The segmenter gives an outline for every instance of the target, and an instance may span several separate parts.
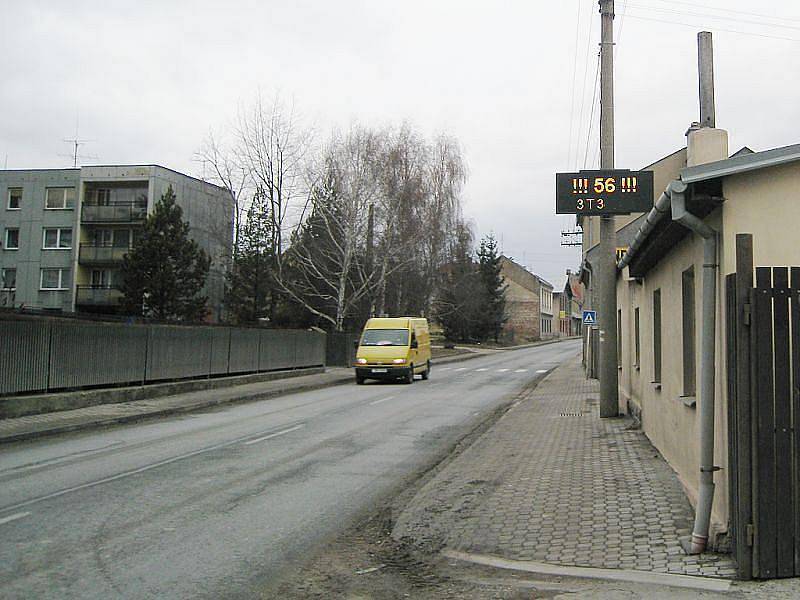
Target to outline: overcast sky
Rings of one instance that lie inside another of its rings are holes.
[[[596,166],[597,128],[587,137],[594,87],[599,21],[596,0],[403,1],[283,0],[191,2],[186,1],[0,1],[0,51],[4,66],[0,97],[0,163],[12,168],[71,166],[70,147],[61,140],[74,136],[77,116],[80,137],[94,140],[81,148],[84,164],[155,163],[200,176],[193,154],[209,130],[224,128],[259,91],[291,97],[306,120],[325,136],[332,127],[357,122],[379,125],[409,122],[429,136],[444,131],[459,138],[471,171],[464,206],[479,236],[493,231],[506,253],[560,287],[566,268],[578,266],[579,251],[560,247],[560,230],[574,226],[572,218],[554,215],[554,172]],[[717,125],[729,131],[731,152],[744,145],[759,150],[800,142],[800,1],[703,0],[699,1],[616,0],[616,155],[619,168],[639,168],[683,146],[690,121],[697,120],[696,32],[705,29],[714,30]]]

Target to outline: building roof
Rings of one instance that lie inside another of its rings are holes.
[[[687,184],[702,184],[705,193],[692,195],[687,198],[691,213],[703,218],[712,212],[722,199],[713,197],[721,194],[721,180],[725,177],[790,163],[800,161],[800,144],[796,144],[760,152],[747,152],[744,148],[729,158],[681,169],[680,180]],[[642,276],[665,256],[676,244],[690,233],[686,228],[670,218],[669,211],[659,212],[654,209],[649,216],[650,224],[649,230],[643,230],[645,235],[638,236],[631,248],[630,255],[624,256],[621,266],[629,266],[630,274],[635,277]]]
[[[500,255],[501,266],[506,267],[504,277],[518,284],[532,292],[538,293],[541,286],[552,288],[553,286],[548,282],[505,255]]]
[[[131,168],[140,167],[149,168],[156,167],[179,175],[228,192],[227,188],[203,179],[198,178],[165,166],[159,164],[151,163],[149,164],[89,164],[78,167],[56,168],[28,168],[0,169],[0,173],[7,172],[33,172],[56,171],[73,171],[78,172],[83,168]]]
[[[800,144],[796,144],[760,152],[743,153],[739,152],[727,159],[685,168],[681,171],[681,180],[688,184],[734,175],[746,172],[780,165],[800,160]]]

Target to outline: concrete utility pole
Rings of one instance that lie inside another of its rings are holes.
[[[698,62],[699,84],[700,116],[700,127],[715,127],[714,75],[713,68],[713,48],[712,33],[706,31],[698,33]]]
[[[602,215],[600,219],[600,235],[598,267],[599,301],[600,348],[599,353],[600,409],[600,417],[616,417],[618,413],[617,330],[616,259],[616,240],[615,219],[614,215]],[[614,0],[599,0],[601,19],[601,60],[600,165],[600,169],[614,169],[614,116],[613,85],[613,34]]]

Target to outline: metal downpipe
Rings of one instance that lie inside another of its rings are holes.
[[[686,185],[680,182],[673,182],[670,186],[672,190],[672,218],[703,238],[702,318],[701,331],[700,394],[699,418],[700,422],[700,479],[699,494],[693,530],[688,544],[685,548],[688,554],[698,554],[704,551],[707,545],[715,485],[713,479],[714,472],[718,469],[714,464],[715,394],[715,345],[716,303],[717,237],[717,232],[696,216],[687,211],[685,205],[685,195]]]

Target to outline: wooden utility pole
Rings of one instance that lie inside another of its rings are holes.
[[[600,291],[598,318],[600,326],[599,371],[600,391],[600,417],[614,417],[618,415],[617,299],[616,286],[616,232],[614,215],[601,215],[600,220],[600,237],[598,265],[598,280]],[[601,61],[600,82],[601,86],[600,95],[601,104],[600,119],[600,169],[614,169],[614,120],[613,79],[613,34],[614,0],[599,0],[601,19],[601,30],[600,57]]]

